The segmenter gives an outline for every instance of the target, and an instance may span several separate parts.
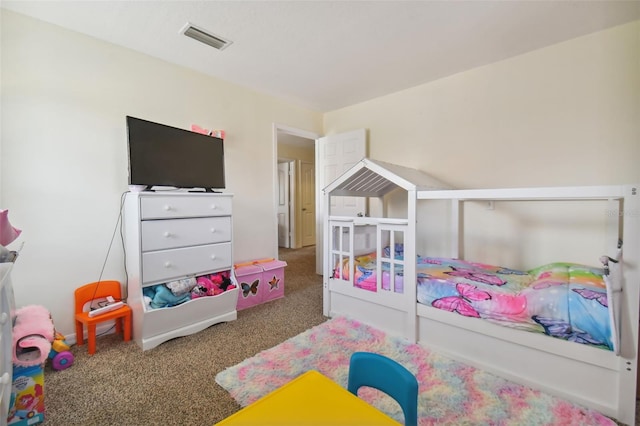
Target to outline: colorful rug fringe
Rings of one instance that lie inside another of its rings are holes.
[[[412,344],[354,320],[338,317],[310,329],[280,344],[219,373],[215,379],[241,406],[246,406],[306,371],[315,369],[347,388],[349,358],[354,351],[366,351],[380,353],[398,361],[416,375],[420,384],[419,407],[419,425],[576,425],[616,425],[612,420],[597,412],[501,378],[433,352],[417,344]],[[403,416],[399,405],[388,396],[374,389],[362,387],[359,396],[402,423]]]

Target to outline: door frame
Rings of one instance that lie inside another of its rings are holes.
[[[316,141],[321,135],[317,133],[289,126],[276,123],[273,123],[272,129],[273,157],[272,163],[273,167],[272,187],[273,193],[273,216],[274,224],[273,228],[274,236],[274,246],[273,251],[274,255],[277,259],[279,249],[278,242],[278,234],[277,211],[278,201],[279,197],[278,184],[278,132],[284,133],[312,140],[314,145],[314,150],[317,150],[317,143]],[[316,235],[316,246],[318,239],[318,235]],[[317,164],[316,166],[316,178],[317,176]]]
[[[305,176],[305,165],[309,165],[313,170],[313,177],[314,181],[312,189],[313,193],[313,199],[312,203],[313,209],[313,223],[310,227],[314,238],[309,238],[309,240],[313,239],[313,244],[317,244],[318,240],[316,236],[316,212],[317,206],[316,195],[317,185],[314,183],[317,175],[315,162],[305,161],[299,161],[300,173],[299,172],[300,180],[300,190],[301,196],[299,202],[303,212],[305,211],[304,204],[304,199],[305,185],[303,184]],[[304,226],[304,213],[302,213],[301,221],[299,229],[300,232],[301,248],[312,244],[305,244],[305,234],[308,230],[306,226]]]
[[[297,232],[296,225],[296,221],[291,219],[295,213],[296,197],[296,187],[295,183],[297,178],[296,169],[296,159],[278,158],[278,166],[281,164],[287,164],[287,174],[286,179],[288,183],[285,188],[285,192],[284,196],[286,200],[287,217],[288,219],[287,228],[286,243],[285,248],[296,248],[296,243],[292,237]],[[280,201],[280,195],[279,180],[277,181],[278,189],[278,197],[276,207],[276,209],[279,209]],[[278,248],[280,248],[280,236],[278,233]]]

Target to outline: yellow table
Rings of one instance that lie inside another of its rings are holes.
[[[349,392],[338,384],[316,371],[308,371],[286,384],[218,423],[217,426],[246,425],[364,425],[370,426],[381,425],[399,425],[396,421],[366,402]]]

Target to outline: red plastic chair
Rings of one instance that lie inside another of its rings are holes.
[[[93,355],[96,350],[96,327],[99,323],[112,320],[115,320],[117,334],[122,332],[124,341],[131,341],[132,311],[127,304],[115,310],[90,317],[88,312],[83,311],[86,304],[97,299],[103,299],[110,295],[117,301],[121,300],[121,285],[119,281],[111,280],[86,284],[74,291],[75,301],[75,315],[76,335],[77,345],[84,345],[84,326],[87,326],[88,344],[88,354]]]

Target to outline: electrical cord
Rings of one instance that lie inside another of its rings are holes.
[[[102,280],[103,273],[106,266],[115,237],[118,226],[120,223],[120,234],[122,239],[122,214],[125,196],[128,191],[121,193],[120,208],[114,229],[112,235],[108,248],[99,276],[96,286],[95,286],[93,295],[89,304],[89,309],[94,310],[98,308],[103,307],[109,304],[108,302],[104,301],[99,302],[97,307],[94,307],[93,304],[99,286]],[[120,301],[126,300],[126,297],[120,299]],[[126,263],[125,265],[125,272],[126,270]],[[123,248],[124,246],[124,240],[123,242]]]
[[[113,324],[110,328],[101,333],[96,335],[96,337],[98,337],[109,334],[115,327],[117,325]]]

